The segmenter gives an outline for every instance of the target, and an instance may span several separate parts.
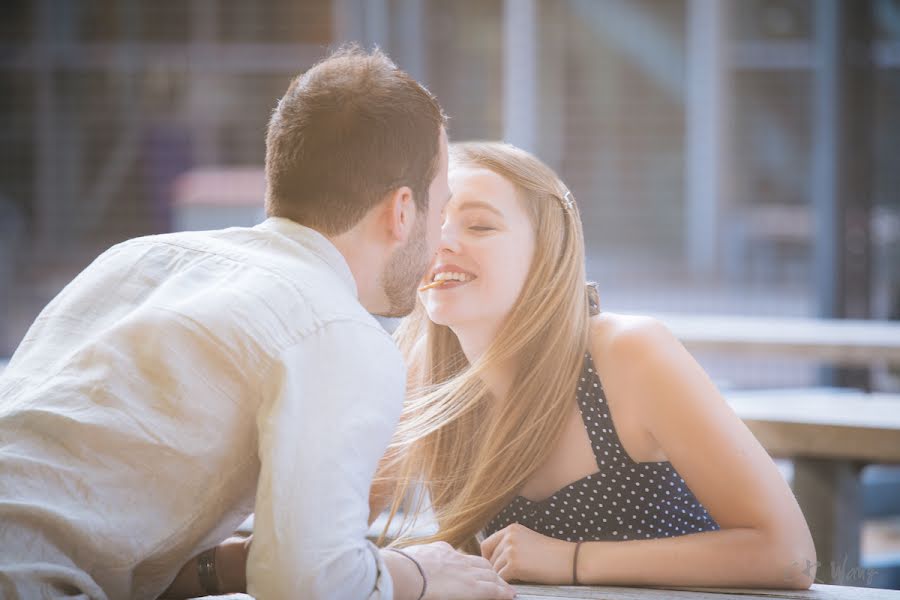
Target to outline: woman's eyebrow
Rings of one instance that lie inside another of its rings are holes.
[[[461,203],[457,209],[459,211],[470,209],[484,209],[494,213],[499,217],[504,218],[503,213],[489,203],[483,201],[469,200]]]

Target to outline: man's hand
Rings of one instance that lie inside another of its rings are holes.
[[[437,542],[428,544],[408,547],[403,550],[418,561],[425,572],[428,584],[425,599],[451,600],[456,599],[510,599],[515,597],[515,590],[501,578],[485,558],[458,552],[445,542]]]
[[[483,541],[481,547],[482,554],[504,580],[556,585],[565,585],[572,584],[572,564],[575,544],[539,534],[516,522],[495,533]]]

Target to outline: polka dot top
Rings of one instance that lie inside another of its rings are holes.
[[[669,537],[719,529],[718,525],[707,512],[669,462],[634,462],[620,443],[604,394],[590,355],[586,354],[578,392],[578,402],[582,418],[592,444],[598,471],[564,487],[548,498],[537,502],[518,496],[489,522],[483,533],[486,537],[513,523],[519,523],[541,534],[568,541],[617,541]]]

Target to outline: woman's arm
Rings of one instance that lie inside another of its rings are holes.
[[[720,526],[720,530],[645,540],[582,543],[578,556],[578,581],[583,584],[793,588],[806,589],[814,582],[817,556],[806,521],[793,495],[774,463],[743,422],[736,416],[700,366],[664,326],[650,318],[623,319],[592,338],[592,354],[606,372],[614,375],[604,379],[604,387],[632,408],[686,484]],[[505,579],[545,583],[572,583],[575,544],[546,537],[516,523],[492,535],[482,543],[482,553]]]
[[[778,547],[779,542],[756,528],[732,528],[659,539],[616,542],[590,542],[582,544],[578,561],[578,580],[584,584],[627,585],[654,585],[794,589],[808,589],[815,579],[815,553],[811,555],[800,550],[793,552]]]
[[[703,532],[668,538],[627,541],[582,542],[577,559],[577,581],[581,584],[641,586],[680,586],[808,589],[815,575],[815,561],[809,562],[802,555],[794,559],[782,554],[768,555],[773,545],[757,531],[749,528]],[[515,523],[497,532],[482,542],[481,551],[504,580],[555,585],[572,585],[575,581],[575,554],[576,544],[548,537]]]
[[[611,553],[608,543],[584,544],[579,559],[579,574],[587,582],[600,580],[644,584],[658,583],[691,585],[760,586],[807,588],[814,581],[816,554],[808,526],[791,490],[766,451],[730,407],[699,364],[665,326],[652,318],[632,319],[609,336],[601,352],[610,372],[617,373],[617,385],[634,405],[640,420],[692,491],[720,526],[720,530],[665,539],[617,543]]]

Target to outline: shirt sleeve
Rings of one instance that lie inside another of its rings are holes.
[[[392,599],[392,581],[376,547],[366,539],[369,491],[374,472],[397,424],[405,390],[405,373],[401,355],[389,336],[376,326],[352,321],[340,321],[324,325],[284,352],[270,375],[258,417],[260,473],[255,507],[254,538],[247,564],[248,593],[259,600],[299,597],[315,599]]]

